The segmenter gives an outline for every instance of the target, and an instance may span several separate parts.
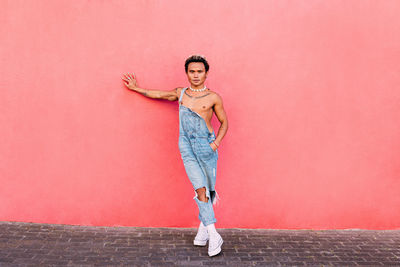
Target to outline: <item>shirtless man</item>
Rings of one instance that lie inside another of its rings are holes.
[[[199,208],[199,216],[200,224],[194,241],[194,245],[203,246],[209,241],[208,252],[209,256],[214,256],[220,253],[223,241],[221,236],[216,230],[215,225],[216,219],[214,215],[213,205],[217,203],[218,195],[215,188],[218,153],[218,148],[228,129],[228,122],[221,96],[203,85],[207,77],[209,66],[204,56],[198,55],[193,55],[185,60],[185,69],[190,86],[188,87],[178,87],[169,91],[152,90],[140,88],[137,86],[135,74],[125,74],[124,83],[126,87],[143,95],[150,98],[165,99],[172,101],[179,100],[179,148],[185,169],[188,177],[192,184],[195,194],[194,198]],[[219,131],[216,137],[211,123],[211,119],[214,112],[220,123]]]

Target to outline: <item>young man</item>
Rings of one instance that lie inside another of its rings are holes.
[[[215,228],[216,219],[214,215],[213,204],[216,204],[219,198],[215,188],[218,153],[218,148],[228,129],[228,120],[223,105],[222,98],[215,92],[203,86],[209,70],[209,65],[204,56],[198,55],[193,55],[186,59],[185,65],[185,69],[190,86],[185,88],[179,87],[169,91],[152,90],[140,88],[137,85],[135,76],[128,73],[123,80],[127,82],[126,87],[143,95],[150,98],[163,99],[167,99],[171,101],[179,100],[179,148],[185,169],[194,189],[195,193],[194,197],[199,209],[199,213],[200,225],[194,240],[194,245],[203,246],[209,241],[208,253],[210,257],[216,255],[221,252],[221,247],[223,242],[222,238]],[[211,122],[212,114],[215,113],[220,123],[219,131],[216,137]]]

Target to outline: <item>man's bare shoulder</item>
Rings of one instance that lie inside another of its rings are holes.
[[[170,91],[173,92],[176,98],[173,100],[179,100],[180,95],[183,88],[184,87],[176,87]]]
[[[214,102],[218,102],[222,101],[222,98],[220,94],[215,91],[214,91],[210,89],[209,93],[210,93],[212,98]]]
[[[184,87],[177,87],[173,90],[175,90],[179,98],[181,92]]]

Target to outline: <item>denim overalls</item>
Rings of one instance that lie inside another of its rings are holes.
[[[215,189],[218,151],[214,151],[210,145],[211,142],[216,139],[214,131],[211,134],[208,129],[205,121],[200,115],[181,103],[183,94],[188,87],[182,89],[179,101],[179,148],[185,169],[188,177],[195,191],[195,195],[194,197],[199,209],[199,219],[206,225],[216,222],[213,207],[217,202],[219,197]],[[208,197],[208,202],[201,201],[197,198],[198,194],[195,190],[203,187],[206,187],[206,197]]]

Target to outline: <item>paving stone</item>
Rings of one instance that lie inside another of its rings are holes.
[[[198,247],[193,245],[193,240],[198,229],[192,228],[108,227],[66,225],[11,222],[0,222],[0,266],[142,266],[288,266],[400,266],[400,230],[282,230],[260,229],[217,229],[224,239],[221,253],[213,257],[207,255],[208,246]]]

